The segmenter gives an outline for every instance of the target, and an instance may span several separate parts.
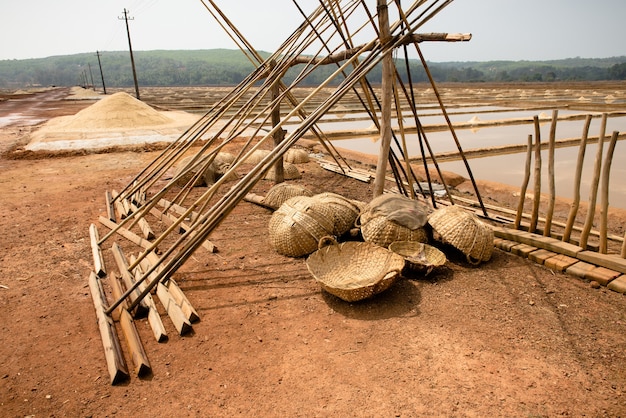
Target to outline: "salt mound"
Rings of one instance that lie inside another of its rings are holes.
[[[80,111],[61,126],[56,127],[70,130],[132,128],[163,125],[173,123],[172,119],[162,114],[148,105],[136,99],[124,92],[118,92],[101,100],[94,104]]]
[[[197,115],[179,111],[168,111],[160,112],[126,93],[120,92],[106,97],[75,114],[70,116],[61,116],[50,120],[30,135],[30,142],[25,148],[33,151],[46,150],[89,149],[99,149],[116,146],[132,146],[138,144],[169,142],[176,140],[187,128],[198,120]]]
[[[481,118],[480,120],[478,116],[473,116],[468,122],[471,124],[476,124],[480,122],[481,122]]]

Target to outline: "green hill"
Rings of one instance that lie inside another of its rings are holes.
[[[600,59],[576,58],[548,61],[509,61],[428,63],[437,82],[538,81],[546,82],[579,80],[588,81],[626,79],[626,56]],[[212,50],[170,50],[136,51],[134,55],[139,85],[144,86],[186,86],[235,85],[248,75],[254,68],[246,56],[238,50],[216,49]],[[98,59],[95,52],[37,59],[17,60],[0,60],[0,88],[18,88],[30,86],[66,86],[90,84],[102,85]],[[106,87],[128,87],[134,85],[129,53],[125,51],[110,51],[99,53]],[[330,67],[321,69],[307,78],[306,83],[313,85],[317,84],[335,69]],[[419,62],[411,62],[412,80],[416,82],[427,81],[426,76]],[[380,79],[380,69],[376,69],[370,73],[370,81],[376,84]],[[296,69],[286,75],[287,81],[296,74]],[[404,75],[404,63],[399,63],[398,70]],[[268,57],[269,53],[263,52],[261,56]]]

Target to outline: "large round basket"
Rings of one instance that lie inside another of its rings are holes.
[[[313,196],[317,201],[328,206],[333,211],[333,223],[334,227],[333,231],[333,235],[340,236],[347,232],[353,227],[360,212],[360,208],[357,202],[353,201],[338,194],[327,192]]]
[[[404,257],[406,267],[413,271],[427,275],[435,268],[443,265],[446,263],[447,259],[444,253],[438,249],[430,245],[413,241],[395,241],[388,246],[390,250]]]
[[[441,208],[432,213],[428,221],[433,229],[433,237],[440,242],[451,245],[462,252],[466,257],[467,261],[472,264],[477,265],[482,262],[490,260],[493,251],[494,241],[494,236],[493,229],[487,224],[483,222],[475,215],[455,205]]]
[[[428,242],[428,232],[423,228],[411,229],[407,227],[390,220],[384,216],[376,216],[367,220],[367,222],[361,225],[361,231],[364,241],[369,242],[387,248],[393,241],[405,241]]]
[[[320,248],[308,257],[306,262],[308,270],[325,291],[347,302],[353,302],[369,298],[389,288],[398,278],[404,266],[405,261],[403,257],[385,248],[370,243],[350,241],[338,244],[334,239],[327,237],[319,241]],[[332,244],[324,246],[328,241]]]
[[[307,196],[297,196],[287,200],[273,213],[269,223],[269,241],[272,248],[280,254],[292,257],[298,257],[310,254],[315,251],[321,238],[331,234],[333,230],[332,211],[327,205],[322,204]]]
[[[270,188],[263,200],[264,204],[275,209],[279,208],[284,202],[293,197],[300,196],[313,196],[313,192],[301,185],[300,185],[283,182],[275,185]]]

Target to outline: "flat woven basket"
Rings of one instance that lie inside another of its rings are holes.
[[[444,253],[438,249],[430,245],[413,241],[395,241],[388,246],[390,250],[404,257],[405,261],[405,266],[410,270],[427,275],[435,268],[443,265],[448,261]]]
[[[398,278],[404,266],[405,262],[403,257],[385,248],[370,243],[350,241],[342,243],[338,243],[330,237],[324,237],[319,243],[319,249],[309,256],[306,261],[308,270],[325,291],[336,296],[345,301],[352,302],[369,298],[389,288]],[[324,246],[327,242],[332,244]]]
[[[433,229],[433,238],[446,244],[449,244],[461,251],[466,257],[467,261],[471,264],[477,265],[482,262],[490,260],[493,251],[494,243],[494,236],[493,229],[487,224],[483,222],[475,215],[458,206],[451,206],[440,208],[431,214],[428,221]]]
[[[315,195],[312,197],[319,202],[328,206],[331,210],[333,214],[333,225],[334,225],[332,234],[336,236],[341,236],[353,227],[360,212],[360,208],[358,202],[353,201],[338,194],[328,192]]]
[[[361,231],[364,241],[369,242],[387,248],[393,241],[405,241],[428,242],[428,234],[425,228],[411,229],[388,219],[384,216],[376,216],[368,218],[367,222],[361,225]]]
[[[313,192],[301,185],[282,182],[275,185],[270,188],[263,200],[264,204],[275,209],[279,208],[284,202],[293,197],[300,196],[313,196]]]
[[[269,241],[272,248],[280,254],[292,257],[298,257],[310,254],[317,250],[320,239],[333,233],[332,212],[328,206],[317,202],[310,196],[297,196],[287,200],[273,213],[269,223]]]

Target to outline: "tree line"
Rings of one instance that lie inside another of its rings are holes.
[[[436,82],[537,82],[626,80],[626,56],[595,59],[576,58],[550,61],[507,61],[427,63],[431,73]],[[215,49],[211,50],[171,50],[135,51],[134,55],[139,84],[143,86],[221,86],[238,84],[255,68],[244,54],[237,50]],[[101,75],[96,52],[34,59],[16,60],[0,60],[0,88],[8,89],[35,86],[73,86],[93,83],[97,87],[101,87]],[[133,85],[132,71],[128,51],[100,52],[103,78],[107,87],[128,87]],[[337,69],[335,65],[320,68],[308,75],[302,84],[312,86],[317,85]],[[427,74],[419,61],[409,60],[410,79],[414,82],[428,82]],[[371,83],[379,83],[383,71],[378,66],[367,75]],[[397,63],[398,72],[403,79],[408,80],[406,63],[400,59]],[[285,83],[293,80],[301,70],[301,66],[292,68],[285,76]],[[261,53],[266,58],[270,53]]]

